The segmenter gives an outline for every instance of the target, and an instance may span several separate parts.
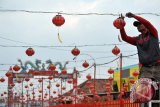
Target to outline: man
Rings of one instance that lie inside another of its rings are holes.
[[[133,45],[137,47],[138,55],[139,59],[139,63],[143,65],[142,66],[140,70],[139,78],[150,78],[156,80],[160,82],[160,53],[159,44],[158,33],[156,29],[150,22],[145,19],[130,12],[128,13],[126,13],[126,17],[131,18],[138,20],[133,23],[133,25],[138,28],[137,29],[140,33],[139,35],[134,37],[130,36],[127,35],[124,28],[120,29],[121,38],[128,43]],[[158,99],[158,95],[156,95],[157,97]],[[153,106],[156,107],[158,106]]]

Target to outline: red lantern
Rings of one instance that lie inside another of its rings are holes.
[[[20,69],[20,67],[16,64],[15,66],[14,64],[13,70],[15,71],[19,71]]]
[[[116,18],[118,19],[114,20],[113,25],[118,29],[122,29],[125,25],[126,24],[124,20],[121,18]]]
[[[48,79],[51,80],[53,79],[53,76],[49,76]]]
[[[59,87],[61,85],[58,83],[57,82],[56,87]]]
[[[76,48],[72,49],[71,53],[75,56],[78,56],[80,54],[80,50],[79,49],[75,47]]]
[[[67,87],[62,87],[62,90],[65,90],[66,88]]]
[[[89,80],[91,79],[91,75],[89,74],[85,77]]]
[[[10,85],[13,87],[16,85],[13,83]]]
[[[28,85],[26,85],[25,88],[28,88]]]
[[[52,87],[49,85],[46,87],[49,89]]]
[[[115,55],[118,55],[120,53],[120,49],[116,46],[112,49],[112,53]]]
[[[114,72],[114,71],[111,67],[108,71],[109,74],[113,74]]]
[[[64,16],[63,18],[62,15],[58,15],[60,14],[56,15],[54,18],[53,16],[52,23],[56,25],[56,26],[60,26],[64,24],[65,22]]]
[[[39,83],[42,82],[42,79],[39,79],[38,81]]]
[[[56,91],[53,91],[54,94],[56,94]]]
[[[7,94],[7,92],[4,92],[4,94]]]
[[[6,80],[2,77],[1,79],[0,77],[0,81],[3,82]]]
[[[89,81],[85,83],[87,84],[85,85],[90,86],[91,84],[91,82]]]
[[[42,90],[39,90],[39,93],[42,93]]]
[[[139,75],[139,73],[135,71],[134,73],[133,71],[133,76],[135,76],[135,77]]]
[[[109,81],[112,82],[113,81],[113,77],[109,77]]]
[[[56,68],[54,64],[50,64],[49,69],[49,70],[54,71]]]
[[[21,83],[21,80],[19,79],[16,81],[19,83]]]
[[[26,83],[27,82],[31,79],[27,77],[25,79]]]
[[[85,62],[81,65],[85,68],[87,68],[89,65],[87,61],[85,59]]]
[[[34,55],[35,51],[31,48],[29,48],[26,50],[26,54],[29,56],[30,56]]]
[[[72,83],[72,80],[71,81],[70,79],[66,81],[70,84]]]
[[[5,75],[8,77],[12,76],[11,75],[11,72],[7,72]]]
[[[66,75],[67,73],[67,72],[64,68],[61,72],[61,74]]]
[[[130,83],[133,84],[134,84],[135,80],[134,79],[130,79]]]
[[[30,83],[30,86],[33,86],[33,83]]]

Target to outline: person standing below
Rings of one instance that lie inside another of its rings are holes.
[[[137,47],[139,62],[143,66],[140,69],[139,78],[148,78],[153,79],[159,82],[160,84],[160,50],[159,45],[158,32],[156,28],[147,20],[130,12],[128,12],[127,14],[126,12],[126,17],[131,18],[133,18],[137,20],[138,21],[134,21],[133,25],[135,26],[140,33],[138,36],[128,36],[125,31],[124,26],[121,30],[120,28],[120,32],[122,40],[128,43]],[[159,107],[158,104],[154,104],[154,107]],[[157,99],[159,99],[159,95],[157,93],[156,98]],[[146,103],[145,106],[146,107],[147,107]]]

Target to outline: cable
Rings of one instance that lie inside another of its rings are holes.
[[[72,15],[105,15],[116,16],[120,16],[120,14],[110,13],[95,13],[97,12],[93,13],[71,13],[59,12],[45,11],[39,11],[25,10],[21,10],[7,9],[0,9],[0,12],[19,12],[34,13],[38,13],[49,14],[53,14],[53,13],[57,14]],[[136,13],[134,14],[141,15],[151,15],[160,16],[160,13]]]

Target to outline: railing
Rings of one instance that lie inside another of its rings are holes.
[[[73,104],[64,104],[60,105],[50,106],[51,107],[141,107],[140,104],[141,103],[131,103],[130,100],[118,100],[114,101],[110,101],[104,102],[88,103],[76,104],[77,105]]]

